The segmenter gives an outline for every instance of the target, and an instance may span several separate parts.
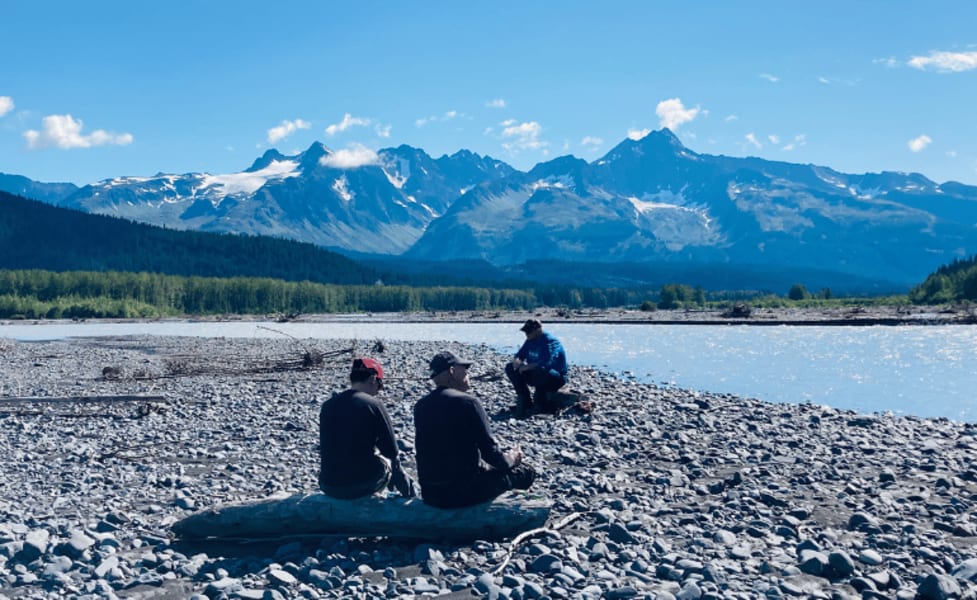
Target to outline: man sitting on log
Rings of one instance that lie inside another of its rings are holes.
[[[370,358],[356,358],[353,362],[350,374],[351,387],[324,402],[320,411],[320,462],[319,485],[322,492],[329,496],[342,499],[350,499],[373,495],[386,487],[395,488],[404,497],[415,497],[414,483],[401,467],[395,436],[390,418],[382,403],[374,396],[383,389],[383,369],[379,362]]]
[[[435,355],[430,362],[430,376],[437,388],[417,402],[414,409],[416,460],[423,502],[441,508],[456,508],[474,505],[489,501],[510,489],[528,489],[535,479],[536,471],[524,462],[521,450],[502,452],[492,436],[487,416],[479,400],[466,392],[470,387],[468,368],[472,363],[446,350]]]

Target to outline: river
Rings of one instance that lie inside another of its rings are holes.
[[[977,421],[977,325],[921,326],[791,326],[600,324],[554,323],[546,327],[564,343],[571,363],[590,365],[652,383],[711,392],[724,392],[776,402],[808,402],[868,413],[885,412],[926,417],[945,417],[960,421]],[[516,323],[425,323],[347,322],[309,323],[160,321],[156,322],[57,322],[45,323],[0,323],[0,337],[25,341],[146,334],[215,337],[272,337],[288,335],[300,338],[329,338],[371,340],[447,340],[485,344],[504,352],[514,352],[523,338]]]

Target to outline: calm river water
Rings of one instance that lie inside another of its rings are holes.
[[[725,392],[777,402],[811,402],[868,413],[884,412],[977,422],[977,326],[886,326],[864,327],[816,326],[754,326],[575,324],[551,323],[546,328],[562,340],[571,362],[631,375],[641,381],[711,392]],[[296,337],[383,340],[448,340],[485,344],[505,352],[514,352],[523,339],[517,324],[445,323],[335,323],[182,322],[20,324],[12,321],[0,325],[0,337],[28,341],[83,336],[111,336],[136,334],[258,338],[281,336],[270,328]]]

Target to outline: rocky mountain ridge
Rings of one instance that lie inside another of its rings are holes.
[[[48,187],[44,200],[58,205],[176,228],[278,236],[338,249],[356,256],[386,256],[414,262],[479,261],[501,269],[531,271],[534,263],[588,265],[587,270],[598,281],[605,265],[634,272],[636,285],[648,279],[647,270],[688,271],[691,277],[728,270],[736,281],[723,282],[724,289],[754,287],[770,280],[747,273],[820,273],[818,285],[874,287],[879,291],[913,286],[940,265],[972,254],[977,245],[977,187],[953,182],[938,184],[916,173],[845,174],[823,166],[699,154],[685,147],[673,133],[664,128],[637,140],[625,139],[600,159],[589,162],[570,156],[559,157],[521,173],[500,160],[464,151],[434,159],[422,150],[405,145],[356,156],[315,143],[304,152],[289,157],[270,149],[245,171],[221,176],[201,173],[116,178],[57,195]],[[559,273],[539,273],[541,280],[559,279]],[[709,287],[709,281],[690,281],[684,282]]]

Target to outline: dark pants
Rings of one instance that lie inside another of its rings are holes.
[[[557,391],[566,384],[566,380],[562,377],[545,370],[537,368],[521,372],[510,363],[506,367],[505,372],[515,389],[518,399],[517,410],[522,413],[531,412],[534,407],[543,412],[555,412],[555,407],[548,401],[548,393]],[[531,395],[529,387],[535,388],[535,392]]]
[[[473,476],[462,480],[437,484],[421,482],[421,495],[424,503],[439,508],[458,508],[476,505],[490,501],[507,491],[514,489],[529,489],[536,477],[536,471],[530,466],[523,463],[506,472],[490,468],[483,469]]]
[[[329,484],[322,481],[320,476],[320,489],[325,495],[339,499],[352,499],[374,495],[383,490],[391,480],[392,475],[390,462],[384,457],[378,456],[378,469],[362,481],[345,484]]]

